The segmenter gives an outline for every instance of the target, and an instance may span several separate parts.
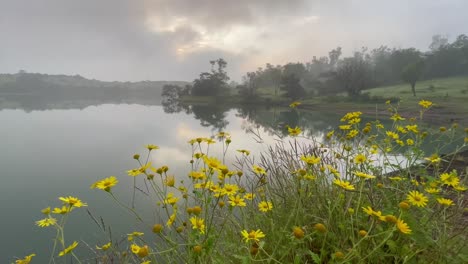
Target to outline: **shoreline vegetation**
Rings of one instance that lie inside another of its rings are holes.
[[[149,161],[152,152],[165,150],[151,144],[146,146],[147,153],[135,154],[136,167],[121,175],[107,177],[90,184],[91,188],[101,192],[134,218],[136,225],[131,223],[125,237],[113,237],[93,215],[94,222],[102,228],[102,237],[96,246],[66,235],[67,220],[85,207],[93,206],[80,198],[71,196],[59,197],[59,204],[42,209],[43,219],[35,221],[37,226],[49,230],[54,237],[50,263],[162,263],[445,263],[467,263],[468,257],[466,214],[468,203],[466,196],[467,186],[466,167],[452,168],[450,157],[439,152],[449,143],[463,141],[455,147],[453,160],[458,159],[456,154],[465,153],[468,145],[468,129],[455,124],[437,129],[429,128],[421,124],[424,116],[432,111],[434,103],[428,100],[419,100],[417,108],[419,114],[406,118],[400,115],[398,102],[386,102],[391,124],[384,123],[384,119],[363,123],[361,111],[349,112],[343,115],[339,125],[325,133],[323,141],[309,138],[307,143],[299,143],[298,139],[305,137],[301,127],[287,127],[289,137],[277,142],[258,157],[253,157],[248,149],[231,149],[230,145],[235,139],[227,132],[221,131],[212,138],[201,137],[191,139],[187,145],[192,157],[187,163],[187,175],[174,175],[168,166]],[[133,198],[129,201],[121,201],[118,193],[113,192],[121,177],[133,177]],[[135,195],[144,195],[155,205],[150,208],[140,208],[134,204]],[[16,260],[16,264],[34,263],[36,252]],[[140,210],[153,210],[158,217],[141,218]],[[426,154],[421,148],[429,142],[437,142],[435,149]],[[294,112],[301,106],[301,102],[293,102],[288,105]],[[89,249],[88,255],[78,255],[75,248]],[[228,155],[237,157],[232,165],[225,162]],[[385,175],[387,166],[395,171],[396,175]],[[212,156],[213,148],[218,148],[222,156]],[[146,185],[149,191],[144,193],[140,187]]]
[[[299,100],[301,103],[299,109],[307,111],[323,111],[343,114],[347,112],[351,109],[360,110],[366,117],[390,117],[385,102],[389,101],[394,103],[398,101],[400,114],[404,117],[414,116],[419,110],[416,103],[423,98],[428,99],[434,102],[431,112],[424,115],[424,122],[431,125],[450,125],[453,123],[468,125],[468,106],[465,101],[468,100],[468,77],[461,76],[424,81],[419,84],[415,91],[422,96],[413,97],[408,91],[407,85],[398,85],[386,87],[378,87],[366,90],[360,97],[351,98],[345,95],[315,96],[308,98]],[[225,105],[232,107],[247,105],[260,105],[270,107],[281,107],[288,108],[290,101],[288,98],[281,95],[273,96],[267,93],[264,94],[260,93],[257,96],[249,98],[234,94],[219,96],[200,96],[184,95],[177,98],[178,103],[186,106],[193,105],[212,105],[221,102]]]

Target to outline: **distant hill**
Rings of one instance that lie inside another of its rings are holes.
[[[0,109],[5,108],[20,108],[33,110],[38,109],[49,109],[58,105],[67,105],[71,109],[75,105],[81,108],[89,103],[96,104],[99,102],[104,103],[138,103],[143,102],[146,104],[159,105],[161,102],[161,94],[163,86],[167,84],[173,84],[181,86],[185,86],[189,82],[177,81],[151,81],[129,82],[108,82],[91,79],[87,79],[79,75],[72,76],[62,75],[53,75],[34,73],[21,72],[14,74],[0,74]]]

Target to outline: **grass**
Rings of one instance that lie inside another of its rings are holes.
[[[414,120],[400,120],[398,104],[388,104],[394,122],[386,127],[379,120],[361,124],[362,112],[350,112],[344,115],[339,126],[325,134],[322,142],[311,138],[303,145],[297,140],[303,135],[300,127],[288,128],[290,137],[277,142],[259,157],[252,157],[247,149],[239,150],[229,149],[233,139],[227,132],[221,132],[214,138],[195,138],[189,141],[188,148],[192,158],[187,164],[187,176],[170,174],[167,165],[149,163],[149,157],[155,151],[165,151],[154,145],[147,145],[148,152],[145,156],[135,155],[136,168],[128,170],[127,175],[102,179],[91,186],[116,203],[124,211],[135,217],[135,223],[128,223],[128,236],[114,237],[103,231],[100,245],[90,245],[88,256],[79,256],[73,251],[84,244],[66,236],[67,220],[77,211],[88,205],[76,197],[60,197],[60,205],[54,209],[43,209],[44,219],[36,221],[37,226],[53,229],[56,233],[50,255],[51,263],[99,263],[354,263],[466,263],[468,259],[467,236],[464,215],[467,206],[466,191],[466,171],[446,170],[442,168],[438,148],[426,154],[421,148],[432,140],[446,144],[462,139],[463,143],[456,148],[459,153],[468,145],[468,128],[463,131],[454,126],[443,130],[430,130],[420,125],[421,117],[430,112],[430,104],[419,106],[420,116]],[[119,183],[118,177],[133,177],[132,192],[141,191],[141,186],[146,186],[145,195],[154,203],[154,208],[129,207],[134,201],[120,201],[112,188]],[[143,219],[138,212],[153,210],[159,217]],[[236,156],[236,163],[224,164],[227,153]],[[398,175],[390,177],[384,172],[389,168],[400,171]],[[217,146],[222,156],[214,157],[210,152]],[[34,256],[30,255],[15,263],[28,263]],[[94,217],[95,224],[101,225]]]
[[[375,88],[366,90],[371,96],[394,97],[402,97],[406,100],[416,102],[422,97],[433,100],[434,99],[455,98],[464,99],[468,99],[468,77],[454,77],[450,78],[446,78],[421,81],[416,83],[416,98],[412,94],[411,89],[409,84],[402,84]]]

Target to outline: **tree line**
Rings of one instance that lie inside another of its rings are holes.
[[[360,50],[347,57],[342,57],[342,48],[338,47],[329,51],[328,56],[314,57],[307,63],[293,62],[282,65],[273,65],[268,63],[254,71],[248,72],[244,75],[240,84],[228,83],[229,79],[226,70],[227,62],[223,59],[210,61],[211,71],[202,73],[192,84],[185,87],[173,86],[163,86],[163,96],[171,93],[176,97],[181,95],[206,96],[223,96],[236,93],[245,98],[253,99],[258,96],[260,90],[269,91],[272,95],[298,99],[308,96],[318,96],[346,93],[352,97],[360,96],[362,91],[375,87],[403,83],[408,83],[414,96],[416,96],[416,83],[421,80],[464,75],[468,75],[468,36],[460,35],[451,43],[446,36],[434,35],[427,51],[422,51],[415,48],[391,48],[387,46],[383,46],[370,50],[364,47]]]

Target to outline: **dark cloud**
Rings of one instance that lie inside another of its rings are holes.
[[[322,55],[339,44],[347,52],[366,46],[374,47],[383,44],[393,46],[427,48],[433,34],[446,34],[453,39],[459,34],[466,33],[468,1],[460,0],[411,0],[378,1],[372,0],[256,0],[143,0],[139,1],[125,0],[0,0],[0,72],[16,72],[20,69],[34,72],[80,74],[87,77],[108,80],[128,80],[155,79],[191,80],[204,70],[209,69],[208,61],[222,56],[228,61],[228,69],[233,78],[238,79],[243,71],[251,70],[268,62],[276,64],[288,61],[308,61],[314,55]]]

